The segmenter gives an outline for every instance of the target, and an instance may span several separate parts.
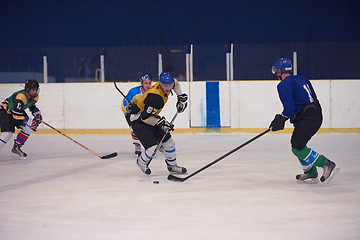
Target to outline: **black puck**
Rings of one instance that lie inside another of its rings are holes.
[[[159,184],[159,181],[153,181],[154,184]]]

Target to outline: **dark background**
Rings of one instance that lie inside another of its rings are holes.
[[[74,78],[93,77],[99,65],[99,55],[105,54],[106,79],[110,80],[129,81],[135,80],[141,72],[151,72],[156,76],[158,53],[163,53],[164,71],[170,71],[179,78],[185,74],[185,54],[189,52],[190,44],[194,45],[194,80],[226,80],[225,63],[225,54],[230,50],[230,43],[234,43],[234,76],[235,80],[248,79],[274,79],[269,70],[274,61],[281,57],[292,58],[292,52],[296,51],[298,55],[298,73],[313,79],[360,79],[360,69],[358,61],[360,54],[360,1],[342,0],[282,1],[278,0],[268,1],[263,0],[243,1],[186,1],[135,0],[123,1],[25,1],[1,1],[0,10],[0,72],[42,72],[42,56],[47,56],[49,64],[49,75],[53,75],[60,81],[65,78]]]

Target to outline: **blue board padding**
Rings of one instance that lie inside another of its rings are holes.
[[[220,127],[220,111],[219,90],[219,82],[206,82],[206,107],[207,111],[206,122],[206,127]]]

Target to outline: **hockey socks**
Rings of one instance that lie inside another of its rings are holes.
[[[144,173],[148,175],[151,174],[151,171],[149,167],[148,167],[151,157],[155,150],[157,146],[155,145],[151,147],[142,151],[141,154],[139,154],[136,162],[138,166]]]
[[[325,163],[326,163],[327,159],[326,157],[305,146],[302,150],[298,150],[292,147],[292,151],[295,156],[299,159],[300,163],[301,164],[305,174],[312,174],[317,172],[316,166],[317,167],[324,167]]]
[[[18,134],[15,141],[16,141],[16,143],[20,145],[24,145],[25,141],[26,142],[30,135],[25,133],[22,129]]]

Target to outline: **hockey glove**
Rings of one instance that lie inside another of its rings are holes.
[[[26,128],[30,128],[32,130],[30,131],[35,131],[35,133],[37,129],[39,125],[39,124],[35,119],[35,118],[31,120],[28,117],[23,120],[23,125],[22,129]]]
[[[136,104],[130,102],[126,107],[127,112],[131,112],[133,108],[134,108]]]
[[[285,123],[288,119],[289,118],[281,114],[276,114],[275,118],[274,119],[271,123],[269,127],[272,131],[276,131],[283,130],[285,125]]]
[[[35,108],[32,112],[33,116],[35,117],[34,120],[35,121],[39,124],[37,125],[41,124],[42,120],[42,116],[40,110],[37,108]]]
[[[186,109],[187,105],[188,95],[185,93],[182,94],[177,96],[178,100],[176,104],[176,106],[178,113],[180,113],[184,111]]]
[[[167,132],[173,131],[174,130],[173,125],[166,120],[165,117],[161,117],[156,124],[158,126],[164,131]]]
[[[40,123],[34,118],[31,123],[30,128],[31,130],[36,132],[37,129]]]

